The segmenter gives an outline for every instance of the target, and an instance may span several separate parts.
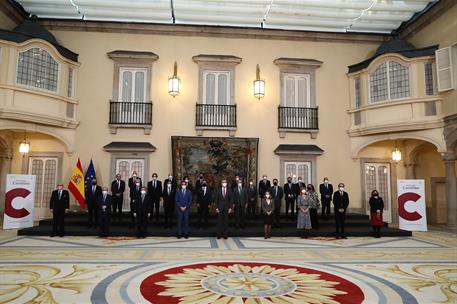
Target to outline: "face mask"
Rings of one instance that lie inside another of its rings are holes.
[[[265,176],[263,176],[263,180],[266,180],[268,178]]]
[[[251,182],[249,182],[250,185],[254,185],[253,184],[252,180]]]
[[[287,180],[289,184],[290,183],[293,181],[290,179]]]
[[[98,183],[96,181],[92,181],[92,185],[96,185]]]
[[[300,179],[297,181],[300,183],[303,181]]]
[[[146,194],[146,191],[142,190],[141,193],[142,194]]]
[[[136,186],[139,187],[140,185],[140,183],[136,183]]]
[[[242,183],[238,183],[238,186],[241,187],[242,185]]]
[[[158,178],[155,176],[153,176],[152,179],[155,180]]]
[[[103,195],[107,195],[108,191],[102,191]]]
[[[310,191],[313,189],[309,187],[308,186],[307,190]]]
[[[227,183],[222,183],[222,186],[225,187],[227,186]]]
[[[203,176],[198,177],[201,179],[203,179]]]
[[[276,182],[273,182],[273,183],[275,186],[279,183]]]
[[[306,194],[306,191],[304,189],[302,192],[301,190],[302,195]]]
[[[186,179],[185,182],[188,183],[189,181],[189,179]]]
[[[339,187],[340,192],[341,191],[344,191],[344,187]]]
[[[116,176],[116,179],[119,180],[122,178],[120,176]]]
[[[133,174],[133,177],[137,177],[137,174]]]
[[[184,189],[186,188],[186,185],[183,185],[181,186],[183,190]]]
[[[270,198],[270,195],[268,194],[265,195],[266,198]]]
[[[172,180],[172,176],[168,176],[169,179]]]
[[[324,183],[327,184],[328,182],[328,180],[324,180]]]

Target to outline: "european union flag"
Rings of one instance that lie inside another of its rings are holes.
[[[85,188],[87,189],[91,189],[92,181],[93,178],[97,178],[96,177],[94,166],[91,158],[87,171],[86,169],[85,180]]]

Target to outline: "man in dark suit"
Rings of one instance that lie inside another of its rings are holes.
[[[238,177],[238,181],[236,186],[232,190],[232,202],[234,209],[235,212],[236,226],[237,229],[243,229],[244,228],[244,224],[245,210],[247,206],[248,200],[247,191],[245,187],[243,186],[242,179]]]
[[[58,235],[63,238],[64,234],[64,224],[65,210],[69,208],[69,195],[68,191],[63,189],[63,184],[57,185],[57,189],[52,192],[50,200],[50,208],[53,213],[53,231],[51,237]]]
[[[168,182],[171,182],[173,188],[177,189],[178,187],[177,181],[176,180],[171,173],[169,173],[168,178],[164,180],[163,185],[164,183],[164,188],[165,186]]]
[[[335,216],[336,226],[336,234],[337,238],[341,238],[346,239],[345,231],[344,230],[345,222],[346,210],[349,204],[349,198],[348,193],[344,191],[344,183],[339,183],[338,187],[338,191],[334,192],[333,197],[334,212]]]
[[[176,188],[172,186],[172,181],[167,181],[167,183],[165,183],[164,188],[162,193],[164,212],[164,228],[167,229],[171,229],[173,224],[173,215],[175,208],[175,198]]]
[[[112,196],[108,194],[108,188],[103,186],[102,191],[102,195],[98,198],[97,205],[97,210],[99,214],[100,232],[99,236],[101,237],[105,237],[109,236],[109,225],[111,209],[112,200]]]
[[[142,179],[138,176],[136,171],[133,171],[132,176],[128,181],[130,201],[130,213],[131,219],[130,228],[133,228],[135,224],[134,209],[135,199],[139,194],[140,190],[142,186]]]
[[[197,202],[198,222],[198,226],[201,230],[202,226],[202,222],[204,219],[204,228],[206,229],[208,226],[208,215],[209,211],[212,201],[212,191],[211,187],[208,186],[206,181],[204,179],[201,184],[201,188],[197,189]]]
[[[139,192],[136,195],[134,202],[134,217],[136,217],[137,225],[137,238],[147,238],[147,227],[148,217],[150,216],[151,204],[151,200],[145,188],[146,187],[141,187]]]
[[[259,182],[258,189],[260,199],[263,199],[266,191],[270,189],[271,188],[271,184],[269,180],[267,179],[267,175],[264,174]]]
[[[297,197],[297,193],[296,186],[292,181],[292,177],[289,176],[287,179],[287,183],[285,184],[284,185],[283,189],[285,197],[286,206],[285,210],[286,218],[290,219],[289,218],[289,209],[290,211],[290,217],[294,220],[295,202]]]
[[[122,216],[123,197],[125,190],[125,183],[122,179],[121,181],[121,176],[118,172],[116,175],[116,179],[111,183],[112,202],[113,216],[113,220],[116,216],[120,221]]]
[[[274,226],[276,227],[280,227],[280,214],[282,199],[284,195],[284,192],[282,187],[278,185],[278,181],[277,179],[273,179],[273,185],[270,191],[274,202]]]
[[[192,202],[192,195],[191,190],[187,190],[188,183],[185,181],[181,181],[181,189],[176,191],[175,199],[177,215],[177,237],[178,239],[184,236],[187,240],[189,233],[189,214]]]
[[[256,186],[253,180],[251,179],[248,186],[247,187],[247,200],[248,198],[247,215],[250,221],[255,219],[256,208],[257,196],[257,191]]]
[[[160,201],[162,194],[162,185],[161,181],[158,180],[158,176],[157,173],[153,173],[152,176],[152,180],[148,182],[147,191],[152,202],[151,207],[151,221],[154,213],[154,208],[155,210],[155,219],[158,223],[159,219],[159,215]]]
[[[332,200],[333,188],[332,184],[330,184],[327,177],[324,177],[324,181],[319,187],[319,191],[321,195],[322,209],[322,211],[321,216],[326,220],[328,220],[330,215],[330,204]]]
[[[102,190],[100,186],[97,185],[97,179],[93,178],[90,186],[85,189],[85,199],[88,210],[88,227],[90,228],[94,226],[97,227],[98,225],[98,216],[97,203],[99,199],[99,198],[102,194]]]
[[[217,191],[215,195],[216,203],[216,212],[218,216],[218,233],[217,238],[219,239],[222,237],[227,240],[228,230],[228,216],[232,211],[232,194],[231,190],[228,186],[226,178],[221,181],[221,187]]]
[[[240,175],[238,173],[237,175],[236,173],[235,178],[232,182],[231,185],[231,189],[233,190],[238,187],[238,183],[240,179]]]
[[[200,172],[199,177],[196,182],[195,188],[197,192],[198,195],[198,190],[202,188],[203,183],[207,181],[204,179],[204,175],[205,174],[201,173]]]

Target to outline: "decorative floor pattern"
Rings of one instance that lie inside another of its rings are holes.
[[[300,239],[290,238],[265,239],[255,238],[233,238],[218,240],[214,238],[192,238],[188,239],[154,238],[141,239],[125,238],[66,237],[62,238],[36,237],[17,237],[0,232],[0,303],[193,303],[322,303],[326,304],[347,303],[457,303],[457,240],[454,235],[443,232],[415,233],[413,237],[371,238],[350,238],[346,240],[338,240],[331,238]]]

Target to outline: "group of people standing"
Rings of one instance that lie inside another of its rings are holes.
[[[319,185],[320,199],[312,184],[305,185],[299,177],[296,183],[289,177],[284,185],[280,186],[277,179],[269,180],[265,174],[256,186],[252,178],[246,185],[238,174],[230,184],[227,179],[223,179],[218,187],[213,189],[206,180],[203,173],[200,174],[194,188],[188,176],[178,183],[171,174],[161,183],[156,172],[152,174],[152,179],[145,186],[135,170],[126,184],[118,173],[111,184],[111,195],[106,187],[97,186],[97,180],[93,178],[90,186],[86,187],[85,198],[88,211],[88,228],[95,228],[99,226],[101,238],[108,236],[110,220],[121,220],[124,194],[128,185],[130,202],[130,228],[137,227],[137,237],[146,238],[148,222],[160,220],[160,203],[163,203],[163,221],[165,229],[172,229],[174,217],[177,222],[177,238],[189,238],[189,215],[193,202],[197,207],[198,227],[205,230],[208,226],[208,217],[213,203],[217,218],[217,238],[228,238],[229,214],[234,214],[236,229],[243,229],[247,221],[253,220],[256,213],[262,213],[264,218],[264,239],[271,238],[271,227],[281,227],[280,218],[282,199],[285,200],[285,218],[290,221],[297,221],[297,227],[302,238],[307,238],[309,229],[319,229],[318,211],[322,202],[321,216],[323,220],[330,220],[330,206],[333,201],[337,238],[347,238],[344,230],[346,211],[349,205],[349,196],[341,182],[338,186],[338,190],[334,192],[328,178],[324,178],[323,183]],[[65,211],[69,206],[69,192],[63,189],[63,185],[59,185],[50,198],[54,216],[53,235],[63,236],[63,219]],[[380,228],[383,224],[382,219],[383,202],[375,189],[370,199],[371,221],[375,237],[380,237]],[[256,205],[259,199],[261,205]]]

